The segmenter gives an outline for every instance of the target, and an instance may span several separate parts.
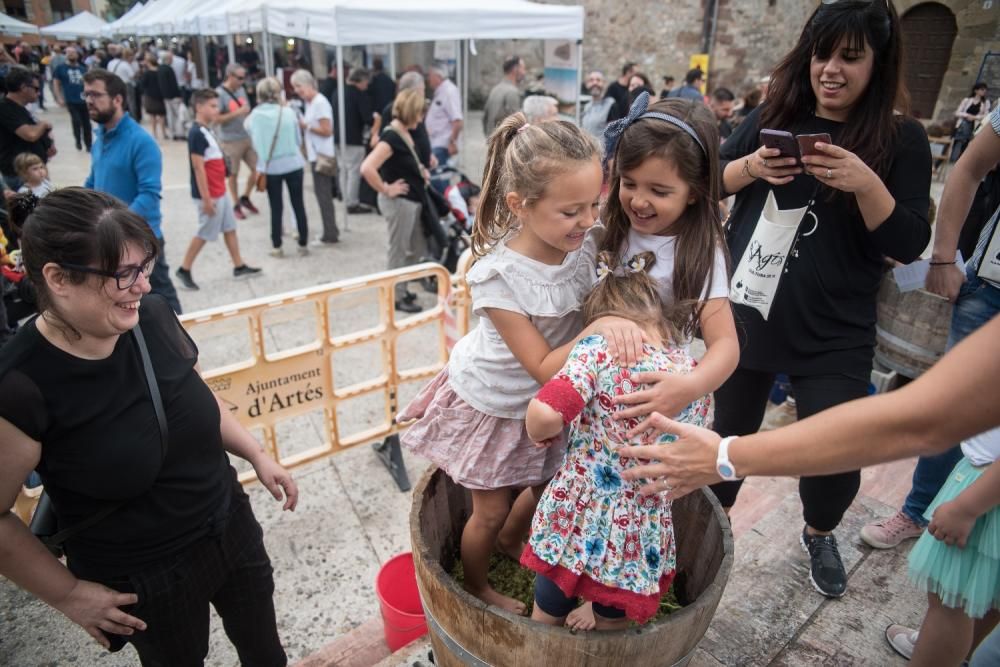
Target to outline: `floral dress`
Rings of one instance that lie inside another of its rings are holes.
[[[543,493],[533,519],[530,540],[521,557],[521,564],[553,580],[568,597],[578,597],[623,609],[629,618],[643,623],[657,613],[661,595],[667,591],[675,573],[676,555],[670,502],[660,495],[645,498],[637,491],[642,482],[624,480],[620,472],[639,463],[636,459],[620,459],[616,449],[631,443],[625,434],[639,423],[638,419],[613,421],[612,414],[625,406],[613,406],[612,398],[641,389],[631,378],[638,373],[652,371],[689,374],[696,364],[685,349],[674,347],[663,349],[646,345],[647,357],[629,369],[612,362],[604,337],[593,335],[581,340],[573,349],[565,366],[541,393],[551,396],[559,394],[562,406],[576,404],[564,418],[580,413],[572,424],[566,460]],[[707,419],[710,399],[706,396],[691,403],[676,420],[703,426]],[[674,436],[664,436],[660,442],[671,442]]]

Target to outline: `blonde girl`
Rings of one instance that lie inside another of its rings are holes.
[[[464,529],[461,544],[466,590],[484,601],[523,614],[524,605],[491,589],[487,580],[488,560],[495,547],[518,559],[538,497],[562,460],[562,447],[536,448],[526,433],[523,420],[528,404],[539,388],[561,368],[576,339],[598,330],[596,322],[582,334],[581,306],[592,285],[597,241],[594,228],[602,182],[599,147],[588,135],[570,123],[558,121],[531,126],[519,112],[507,118],[490,137],[481,204],[473,232],[473,251],[478,260],[467,276],[479,325],[453,349],[447,368],[404,410],[397,420],[420,419],[403,436],[403,445],[441,467],[454,481],[472,492],[473,512]],[[641,339],[636,328],[629,324],[633,345]],[[605,323],[625,328],[624,319]]]

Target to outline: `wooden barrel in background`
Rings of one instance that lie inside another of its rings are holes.
[[[464,525],[471,512],[471,495],[433,467],[415,488],[410,520],[411,539],[418,583],[434,650],[435,663],[440,667],[456,667],[464,665],[504,667],[593,667],[611,665],[685,666],[709,626],[728,579],[733,559],[733,540],[729,524],[716,499],[706,489],[693,493],[673,503],[673,517],[677,546],[677,571],[675,591],[684,608],[652,623],[622,631],[572,633],[566,629],[543,625],[484,603],[463,590],[449,574]]]
[[[878,363],[909,378],[916,378],[939,360],[944,353],[949,331],[953,305],[946,299],[923,289],[901,292],[891,271],[884,276],[878,297],[875,358]]]

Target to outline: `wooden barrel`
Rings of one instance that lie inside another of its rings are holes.
[[[901,292],[891,271],[885,275],[880,288],[877,307],[876,342],[875,358],[880,364],[909,378],[916,378],[937,361],[944,353],[949,331],[953,305],[946,299],[923,289]]]
[[[677,548],[677,574],[674,585],[677,598],[684,608],[656,621],[634,628],[618,631],[572,633],[567,629],[547,626],[488,605],[464,591],[449,574],[464,525],[472,507],[470,495],[439,470],[431,468],[415,490],[410,519],[411,538],[418,582],[434,650],[435,663],[440,667],[456,667],[464,665],[506,667],[579,667],[617,665],[667,666],[686,665],[709,626],[728,579],[733,559],[733,541],[729,523],[717,501],[706,489],[689,495],[672,504]]]

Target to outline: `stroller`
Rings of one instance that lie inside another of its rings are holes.
[[[465,249],[471,246],[470,236],[481,188],[475,184],[463,173],[452,167],[445,166],[434,169],[433,176],[440,178],[447,175],[450,182],[443,193],[449,212],[441,217],[442,234],[426,234],[429,251],[432,256],[424,259],[440,263],[452,273],[456,272],[458,261]]]

